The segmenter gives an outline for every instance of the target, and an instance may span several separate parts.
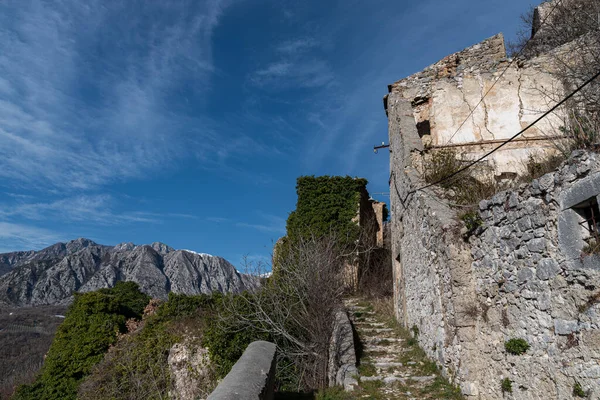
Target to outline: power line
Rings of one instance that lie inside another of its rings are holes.
[[[597,73],[585,82],[538,118],[526,127],[496,147],[474,161],[473,161],[464,167],[434,182],[412,190],[407,193],[404,202],[408,197],[409,195],[441,183],[446,181],[470,168],[509,143],[511,142],[523,133],[535,125],[544,118],[566,102],[590,83],[600,76],[600,70]]]
[[[445,144],[449,144],[456,135],[473,114],[478,107],[495,86],[498,81],[502,78],[507,71],[513,64],[522,54],[529,44],[533,38],[533,36],[531,36],[519,51],[516,56],[514,56],[510,62],[497,79],[493,83],[490,88],[486,91],[482,98],[470,112],[463,122],[461,123],[457,129],[448,140]],[[556,3],[550,11],[544,18],[541,22],[538,30],[538,32],[561,2],[561,0],[556,2]]]

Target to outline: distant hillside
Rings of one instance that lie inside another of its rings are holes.
[[[0,254],[0,305],[20,306],[68,304],[71,300],[74,291],[86,292],[113,287],[117,281],[133,281],[139,284],[142,291],[153,297],[166,299],[169,292],[193,295],[216,291],[223,292],[240,292],[253,286],[256,282],[254,278],[237,272],[233,265],[223,258],[184,250],[176,250],[162,243],[156,242],[150,245],[135,245],[131,243],[123,243],[116,246],[100,245],[88,239],[81,238],[65,243],[58,243],[40,251],[28,251]]]

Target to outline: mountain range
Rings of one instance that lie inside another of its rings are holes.
[[[100,245],[88,239],[80,238],[64,243],[58,243],[39,251],[22,251],[0,254],[0,305],[15,306],[54,305],[68,304],[72,298],[73,292],[86,292],[114,286],[117,281],[133,281],[138,283],[142,291],[153,297],[165,299],[169,292],[188,294],[192,295],[216,291],[225,292],[239,292],[256,287],[258,278],[239,273],[232,264],[220,257],[186,250],[176,250],[165,244],[158,242],[147,245],[135,245],[131,243],[122,243],[115,246]]]

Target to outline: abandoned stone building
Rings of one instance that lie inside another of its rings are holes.
[[[600,155],[582,151],[576,152],[555,171],[527,183],[515,184],[478,204],[479,225],[467,238],[460,217],[461,209],[445,198],[438,187],[416,190],[427,185],[422,176],[426,155],[452,148],[466,160],[473,160],[499,145],[542,115],[564,91],[561,84],[551,73],[547,55],[516,63],[509,63],[502,34],[447,57],[417,73],[390,85],[384,104],[389,123],[390,167],[391,241],[393,263],[395,311],[400,322],[418,332],[419,343],[468,398],[572,399],[574,387],[579,386],[592,398],[600,398],[600,256],[585,250],[598,234],[600,182]],[[543,157],[555,152],[564,139],[560,133],[565,119],[558,110],[474,167],[488,170],[497,181],[512,182],[525,174],[529,157]],[[522,354],[511,354],[504,346],[510,339],[524,339],[530,347]],[[504,393],[501,384],[505,379],[512,383],[512,394]],[[545,11],[543,7],[537,10],[538,21]]]

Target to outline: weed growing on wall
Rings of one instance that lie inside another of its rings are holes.
[[[585,391],[583,389],[581,385],[577,382],[576,382],[573,388],[573,392],[572,393],[574,397],[585,398],[587,397],[587,395]]]
[[[503,393],[512,393],[512,381],[508,378],[504,378],[501,382],[501,389]]]
[[[505,342],[505,350],[509,353],[515,355],[520,355],[525,353],[530,347],[527,341],[521,338],[514,338]]]
[[[500,189],[489,172],[485,164],[481,164],[458,173],[466,164],[460,157],[456,150],[452,148],[445,148],[447,149],[434,150],[424,156],[422,167],[424,180],[428,183],[435,183],[452,175],[457,174],[439,183],[439,186],[446,190],[445,196],[457,205],[476,205],[481,200],[491,197]]]

